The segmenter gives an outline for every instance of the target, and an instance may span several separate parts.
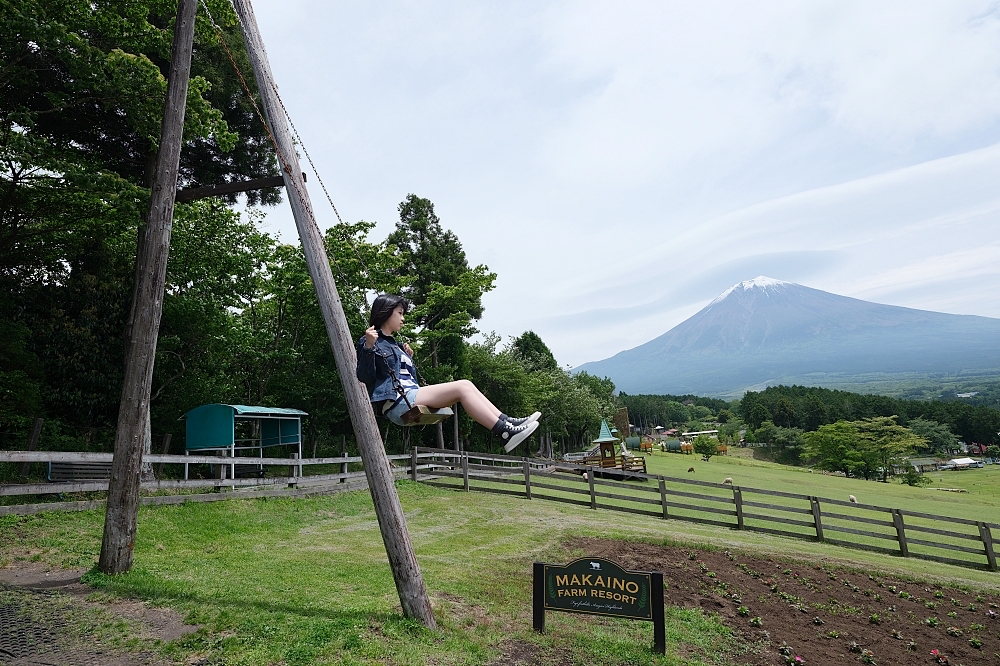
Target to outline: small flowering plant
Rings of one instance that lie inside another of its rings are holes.
[[[935,661],[935,663],[943,665],[949,665],[950,663],[948,657],[936,649],[932,649],[930,653],[932,657]]]

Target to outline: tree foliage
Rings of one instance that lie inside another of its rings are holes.
[[[965,443],[1000,444],[1000,410],[956,401],[906,400],[880,395],[867,395],[814,387],[792,386],[775,386],[759,392],[748,391],[739,403],[739,413],[751,428],[756,430],[765,419],[787,427],[797,427],[807,431],[816,431],[820,426],[843,420],[850,421],[878,417],[896,416],[900,425],[909,426],[913,420],[932,422],[945,427]],[[927,437],[934,451],[954,448],[944,430],[927,431]],[[765,414],[772,415],[770,419],[762,418]],[[929,426],[917,425],[926,430]]]
[[[867,418],[855,421],[841,421],[821,426],[815,431],[804,434],[806,455],[819,468],[869,480],[878,479],[886,480],[893,472],[894,468],[903,466],[903,457],[926,443],[924,439],[897,423],[895,416]]]
[[[513,349],[519,354],[526,366],[534,370],[555,371],[558,367],[556,360],[550,349],[537,334],[529,330],[513,340]]]
[[[719,443],[716,439],[704,434],[696,436],[692,442],[694,452],[708,459],[717,453]]]

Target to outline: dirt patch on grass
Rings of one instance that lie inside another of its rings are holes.
[[[1000,664],[1000,599],[994,594],[975,590],[949,588],[934,584],[780,558],[725,551],[715,551],[578,537],[567,544],[591,556],[607,558],[633,570],[654,570],[664,572],[666,604],[713,613],[746,641],[765,645],[749,663],[776,665],[802,663],[812,666],[855,663],[887,665],[930,664]]]
[[[552,649],[544,650],[538,646],[525,641],[512,640],[502,643],[500,654],[486,666],[571,666],[575,663],[570,652],[563,649]]]
[[[150,641],[170,641],[193,632],[197,627],[183,623],[183,617],[171,609],[153,608],[135,600],[113,600],[103,603],[87,599],[95,591],[79,581],[85,569],[51,570],[36,564],[19,562],[14,566],[0,569],[0,664],[6,666],[44,664],[76,665],[93,664],[124,666],[152,665],[162,663],[151,651],[131,652],[135,647],[121,649],[124,643],[148,645]]]

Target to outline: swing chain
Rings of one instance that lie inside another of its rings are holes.
[[[201,0],[201,4],[220,41],[249,101],[261,122],[276,152],[279,162],[286,173],[292,173],[290,165],[282,158],[275,139],[263,113],[257,103],[242,72],[230,50],[221,28],[212,15],[206,0]],[[343,227],[343,221],[331,197],[288,112],[276,88],[272,82],[272,88],[297,141],[302,148],[316,177],[322,188],[326,197],[338,220]],[[349,285],[347,278],[334,253],[330,253],[330,257],[341,278],[352,304],[362,313],[368,309],[367,296],[364,297],[364,308],[357,300]],[[358,258],[360,266],[367,281],[371,282],[370,271],[350,237],[345,232],[345,239]]]

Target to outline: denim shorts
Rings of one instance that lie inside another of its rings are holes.
[[[403,414],[407,412],[412,406],[416,404],[416,398],[418,389],[413,388],[406,391],[406,397],[410,404],[408,406],[407,401],[402,398],[397,399],[389,410],[382,413],[391,422],[400,426],[404,425],[401,419]]]

